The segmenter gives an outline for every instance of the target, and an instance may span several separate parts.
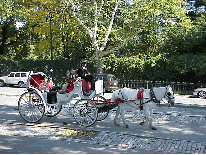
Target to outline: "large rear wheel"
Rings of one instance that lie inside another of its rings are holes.
[[[90,100],[79,100],[79,101],[75,103],[73,111],[73,116],[75,120],[79,125],[88,127],[89,126],[93,125],[96,122],[97,118],[97,111],[98,111],[95,103]]]
[[[43,117],[45,110],[45,108],[43,102],[41,98],[38,94],[37,92],[33,91],[29,92],[27,92],[22,94],[19,99],[18,104],[19,113],[24,120],[28,122],[33,123],[37,122]]]

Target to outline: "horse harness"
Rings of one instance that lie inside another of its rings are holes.
[[[150,89],[150,99],[148,101],[144,102],[143,103],[144,97],[143,99],[144,88],[140,88],[137,95],[137,100],[140,100],[140,104],[139,107],[140,111],[143,110],[143,105],[152,101],[153,102],[160,104],[160,101],[157,100],[153,90],[154,89]],[[118,95],[121,95],[121,98],[118,98],[117,101],[122,102],[122,103],[126,101],[127,100],[128,100],[126,96],[125,98],[122,92],[121,93],[121,88],[118,93]],[[173,99],[175,97],[171,98],[170,96],[171,94],[170,92],[165,94],[169,99]],[[134,101],[136,100],[132,100],[130,101]],[[134,102],[135,104],[137,103],[135,102]]]
[[[156,103],[161,103],[156,99],[153,89],[150,89],[150,98],[151,96],[150,100],[149,100],[145,102],[143,102],[143,98],[144,100],[143,96],[144,88],[140,88],[139,92],[137,93],[139,94],[138,99],[140,99],[140,106],[139,107],[140,111],[143,110],[143,104],[144,104],[148,103],[152,101]]]
[[[143,105],[150,102],[151,101],[158,103],[160,102],[156,99],[156,98],[154,94],[153,89],[150,89],[150,93],[151,99],[145,102],[143,102],[144,97],[143,99],[144,88],[140,88],[137,95],[137,100],[140,100],[140,104],[139,107],[140,111],[143,110]],[[119,96],[121,98],[116,99],[116,101],[123,102],[121,103],[126,102],[124,101],[128,99],[125,97],[124,96],[121,90],[121,88],[118,93],[118,95],[121,95],[121,97]],[[136,104],[135,101],[134,103]]]
[[[138,94],[137,95],[137,99],[141,100],[140,101],[140,106],[139,107],[140,111],[143,110],[143,96],[144,88],[140,88]]]

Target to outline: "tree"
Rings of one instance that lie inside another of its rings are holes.
[[[195,0],[195,7],[206,6],[206,0]]]
[[[85,30],[89,36],[93,47],[95,49],[97,62],[97,72],[102,72],[102,65],[101,58],[105,55],[112,52],[117,51],[129,43],[129,41],[136,37],[137,38],[141,38],[145,46],[140,50],[152,53],[154,51],[159,48],[156,45],[158,33],[157,32],[160,26],[158,22],[158,18],[164,19],[165,26],[165,33],[171,33],[174,27],[171,23],[171,19],[176,19],[177,27],[186,27],[190,26],[190,21],[186,16],[183,11],[183,2],[180,0],[175,1],[169,0],[163,0],[157,1],[147,0],[143,1],[137,0],[132,3],[127,4],[125,1],[117,0],[103,1],[105,0],[91,0],[87,1],[79,0],[66,0],[68,7],[72,9],[73,15],[78,22]],[[159,40],[164,40],[164,38],[159,38]],[[162,35],[162,37],[166,37],[166,35]],[[143,36],[146,39],[142,39]]]
[[[27,36],[25,36],[25,32],[22,27],[18,27],[18,25],[15,25],[21,22],[24,22],[25,20],[26,15],[24,11],[24,7],[22,6],[20,1],[11,1],[5,0],[7,1],[2,1],[0,4],[0,49],[1,57],[5,58],[7,57],[11,57],[14,59],[21,59],[21,58],[26,56],[27,54],[27,52],[25,52],[27,48],[27,44],[25,41],[25,40]]]

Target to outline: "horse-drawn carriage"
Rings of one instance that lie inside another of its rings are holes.
[[[99,91],[98,86],[103,88],[103,81],[99,80],[95,82],[95,90],[88,95],[84,95],[84,90],[82,87],[82,83],[84,83],[81,78],[78,77],[73,80],[74,87],[72,91],[68,93],[63,93],[63,94],[59,92],[60,87],[55,87],[50,91],[48,92],[40,89],[40,83],[44,79],[46,75],[41,72],[37,73],[30,74],[28,79],[27,86],[27,91],[21,95],[19,99],[18,106],[19,112],[22,118],[28,122],[34,123],[39,121],[44,115],[49,117],[56,116],[60,112],[63,106],[72,109],[73,117],[77,123],[83,126],[90,126],[94,124],[96,120],[100,121],[106,118],[110,110],[116,106],[118,107],[114,121],[115,125],[118,125],[117,120],[119,114],[121,113],[124,125],[128,126],[125,120],[124,115],[124,103],[136,109],[144,108],[150,128],[155,129],[152,125],[152,109],[154,108],[155,102],[159,102],[164,98],[174,105],[174,94],[171,87],[169,86],[158,88],[153,88],[149,90],[145,89],[141,94],[140,91],[127,88],[120,89],[115,91],[112,95],[111,100],[107,100],[101,96],[101,91]],[[72,99],[79,96],[80,100],[75,103],[72,102]]]
[[[55,116],[61,112],[62,106],[67,105],[66,107],[72,109],[74,118],[77,123],[83,126],[89,126],[93,124],[98,120],[104,120],[107,116],[109,111],[107,107],[106,108],[102,105],[107,103],[106,99],[102,96],[100,91],[96,89],[103,86],[103,81],[99,80],[95,82],[95,86],[95,90],[88,95],[84,95],[82,85],[82,79],[78,77],[73,79],[74,89],[70,92],[64,93],[60,93],[61,87],[54,87],[49,91],[42,90],[40,87],[41,83],[46,76],[43,72],[36,73],[30,73],[27,83],[27,87],[26,92],[21,95],[18,102],[18,106],[19,112],[22,118],[28,122],[33,123],[37,122],[44,116],[50,117]],[[81,99],[75,103],[71,100],[76,97]]]

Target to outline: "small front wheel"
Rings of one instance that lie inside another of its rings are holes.
[[[31,92],[26,92],[21,95],[19,99],[18,104],[19,113],[24,120],[30,123],[34,123],[39,121],[43,116],[45,111],[45,107],[41,98],[38,94],[37,92],[33,91]]]
[[[75,120],[79,125],[88,127],[89,126],[93,125],[96,122],[97,118],[97,111],[98,111],[95,103],[90,100],[79,100],[79,101],[75,103],[73,111],[73,116]]]

